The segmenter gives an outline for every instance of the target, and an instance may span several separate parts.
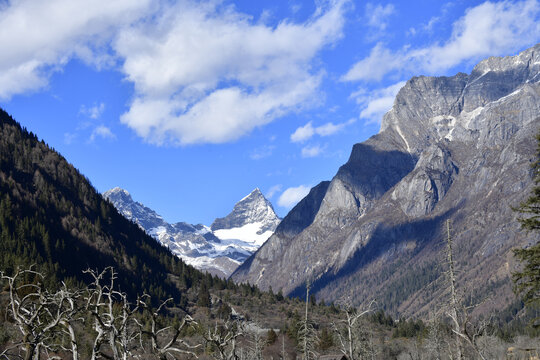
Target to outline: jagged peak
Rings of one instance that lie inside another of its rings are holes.
[[[409,153],[418,157],[433,137],[448,140],[457,139],[465,133],[458,128],[468,129],[472,115],[477,111],[516,92],[520,87],[525,86],[529,83],[538,83],[540,79],[540,43],[513,56],[499,57],[493,57],[480,61],[473,69],[470,74],[459,73],[453,76],[421,76],[413,77],[405,83],[396,96],[392,109],[384,115],[378,135],[389,137],[387,143],[391,143],[401,151]]]
[[[233,208],[232,213],[239,212],[244,212],[246,211],[245,207],[246,203],[252,203],[264,205],[266,207],[270,209],[268,211],[276,216],[272,205],[268,199],[266,198],[257,186],[252,192],[237,202]]]
[[[257,222],[261,221],[267,223],[278,224],[280,220],[276,214],[270,201],[262,194],[261,190],[257,187],[249,194],[235,204],[231,212],[225,218],[217,218],[213,223],[211,227],[214,230],[233,227],[239,227],[251,222]]]
[[[243,201],[248,199],[251,198],[256,197],[254,198],[263,197],[264,199],[264,196],[258,187],[256,187],[256,188],[249,193],[249,194],[242,198],[239,202],[243,202]]]
[[[516,55],[512,56],[497,57],[493,56],[479,62],[473,69],[471,74],[475,74],[482,75],[488,72],[493,71],[498,72],[511,70],[516,68],[529,66],[531,65],[540,65],[540,44],[536,44],[536,45],[521,52]]]

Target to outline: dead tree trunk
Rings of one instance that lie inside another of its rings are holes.
[[[458,309],[458,303],[456,291],[455,264],[454,266],[452,239],[450,235],[450,220],[447,220],[446,224],[447,226],[447,257],[449,269],[448,270],[448,278],[450,289],[451,294],[450,303],[450,317],[452,320],[452,325],[456,343],[457,359],[459,360],[463,359],[461,344],[459,333],[461,332],[461,328],[458,317],[459,312]]]

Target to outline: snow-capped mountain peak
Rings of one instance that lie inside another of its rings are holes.
[[[142,229],[146,230],[162,226],[166,226],[167,224],[161,216],[151,209],[138,202],[134,201],[128,191],[118,187],[112,189],[107,191],[103,194],[105,198],[112,202],[122,215],[138,224]]]
[[[171,224],[167,223],[162,217],[153,210],[133,200],[129,192],[116,186],[103,194],[125,217],[135,222],[150,235],[168,247],[174,253],[186,262],[200,269],[223,276],[229,276],[235,268],[254,252],[272,235],[280,220],[275,213],[271,204],[257,188],[237,203],[230,214],[223,218],[216,219],[211,227],[200,224],[193,225],[182,222]]]
[[[216,230],[239,228],[249,224],[258,223],[262,225],[260,231],[264,232],[269,231],[274,231],[280,221],[279,217],[275,213],[271,203],[263,195],[259,188],[256,188],[248,195],[236,203],[232,211],[225,218],[217,218],[213,223],[211,227],[212,231],[218,231]]]

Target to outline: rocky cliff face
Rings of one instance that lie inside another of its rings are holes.
[[[540,129],[540,44],[516,56],[487,59],[478,64],[469,75],[460,73],[452,77],[416,77],[409,80],[396,97],[393,107],[383,118],[380,132],[365,142],[354,146],[348,162],[342,166],[330,183],[316,187],[285,218],[271,238],[231,276],[235,281],[255,283],[264,289],[271,287],[295,295],[300,293],[306,280],[312,282],[316,297],[328,300],[346,300],[357,305],[374,299],[392,313],[421,314],[432,308],[444,292],[443,225],[446,220],[451,221],[462,290],[468,289],[488,306],[501,307],[512,301],[510,273],[514,266],[511,249],[536,240],[520,230],[511,208],[527,197],[533,181],[529,165],[535,154],[534,134]],[[298,226],[292,226],[305,212],[307,220]]]
[[[231,212],[225,218],[218,218],[212,223],[211,227],[212,231],[224,229],[240,228],[248,224],[257,223],[261,224],[260,232],[262,233],[269,230],[273,232],[279,223],[280,220],[275,213],[272,205],[264,196],[258,188],[257,188],[237,203]]]
[[[275,213],[271,204],[262,194],[258,188],[235,205],[232,212],[224,218],[216,219],[211,228],[201,224],[193,225],[183,222],[170,224],[154,211],[140,203],[133,200],[130,194],[125,190],[117,187],[108,191],[103,194],[105,198],[112,202],[122,215],[135,222],[145,231],[170,249],[173,253],[182,258],[185,262],[198,268],[223,277],[229,276],[241,263],[258,249],[273,233],[280,221]]]

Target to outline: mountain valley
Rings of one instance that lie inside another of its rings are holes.
[[[319,182],[282,220],[277,217],[271,204],[257,188],[240,200],[226,217],[216,219],[210,226],[166,222],[158,213],[134,200],[127,190],[116,187],[102,194],[64,157],[0,109],[0,313],[6,321],[0,322],[0,358],[81,358],[110,359],[133,358],[164,359],[243,357],[248,359],[295,358],[312,350],[312,357],[339,358],[350,351],[350,359],[457,358],[506,358],[514,350],[526,355],[538,350],[538,329],[533,328],[536,312],[512,293],[512,273],[521,267],[511,250],[540,243],[539,233],[522,231],[515,208],[537,189],[540,137],[534,142],[540,126],[540,44],[515,56],[482,60],[470,73],[446,77],[416,77],[409,80],[396,97],[393,108],[384,117],[380,132],[363,143],[354,145],[349,158],[332,180]],[[449,265],[455,266],[458,305],[450,301]],[[461,311],[454,326],[451,309]],[[16,275],[21,286],[13,286]],[[344,336],[350,333],[349,348]]]

